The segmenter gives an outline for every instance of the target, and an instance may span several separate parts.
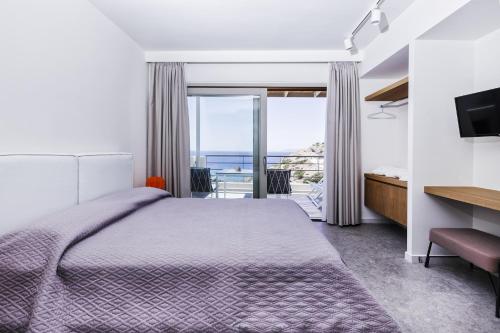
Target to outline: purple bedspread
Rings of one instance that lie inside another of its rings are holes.
[[[0,332],[48,332],[55,333],[78,332],[314,332],[399,332],[398,326],[360,284],[341,260],[337,252],[311,224],[295,202],[284,200],[224,200],[178,199],[167,197],[166,192],[152,189],[136,189],[96,200],[48,217],[29,228],[0,237]]]

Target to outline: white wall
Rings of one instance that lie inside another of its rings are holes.
[[[361,68],[361,75],[368,73],[385,60],[397,52],[408,46],[410,43],[467,4],[473,0],[457,0],[429,1],[422,0],[418,1],[414,1],[410,7],[406,10],[391,23],[388,31],[378,35],[376,39],[368,45],[364,51],[364,59]]]
[[[500,29],[483,37],[475,42],[474,81],[474,91],[481,91],[500,87],[500,68],[499,64],[500,54]],[[474,157],[473,162],[473,173],[474,185],[491,189],[500,190],[500,138],[475,138],[473,141]],[[481,230],[495,234],[500,236],[500,213],[479,207],[474,207],[474,227]]]
[[[0,152],[99,152],[122,151],[135,153],[136,161],[136,184],[144,184],[146,125],[146,67],[142,50],[126,35],[86,0],[45,0],[3,0],[0,4],[0,38],[2,45],[0,56]]]
[[[391,23],[390,31],[380,35],[366,48],[361,70],[362,77],[378,68],[406,47],[410,45],[408,135],[409,162],[408,223],[408,237],[406,259],[415,263],[418,257],[426,254],[429,229],[433,227],[473,227],[500,235],[500,213],[426,195],[423,191],[424,185],[473,185],[500,190],[500,178],[497,171],[500,160],[500,138],[460,139],[453,97],[500,86],[500,68],[497,63],[500,56],[500,29],[481,38],[485,34],[500,28],[498,17],[498,2],[493,0],[451,0],[433,2],[431,12],[427,1],[415,1],[404,13]],[[470,17],[481,17],[481,22],[463,21]],[[436,248],[434,253],[441,253],[443,249]]]
[[[438,40],[417,40],[410,45],[410,76],[409,135],[409,164],[410,174],[408,204],[408,237],[407,260],[413,261],[418,256],[425,255],[428,243],[428,234],[431,227],[472,227],[472,207],[433,197],[424,193],[424,185],[437,185],[465,186],[473,184],[473,147],[468,141],[460,139],[453,97],[469,93],[473,88],[473,68],[474,46],[472,42]],[[440,253],[437,247],[435,253]]]
[[[408,166],[408,107],[404,106],[399,108],[389,109],[385,111],[397,115],[397,119],[378,120],[368,119],[368,115],[380,110],[379,106],[385,102],[368,102],[364,101],[364,97],[390,84],[394,83],[398,79],[360,79],[360,91],[362,99],[361,106],[361,121],[362,135],[361,139],[362,159],[362,167],[363,173],[372,171],[374,169],[381,166],[395,166],[405,168]],[[362,212],[362,219],[369,220],[373,219],[378,220],[385,219],[363,205]],[[363,183],[363,197],[364,195],[364,181]]]
[[[189,85],[215,85],[278,86],[282,85],[291,86],[326,86],[328,79],[328,63],[216,63],[207,64],[199,63],[186,64],[186,79]]]

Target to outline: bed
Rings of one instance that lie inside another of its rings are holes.
[[[117,191],[45,216],[0,237],[0,332],[50,332],[54,333],[77,332],[400,332],[397,325],[345,266],[337,252],[309,221],[306,215],[292,200],[213,200],[172,198],[166,191],[149,188],[137,188]]]

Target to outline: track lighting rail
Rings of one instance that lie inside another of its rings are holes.
[[[371,17],[372,17],[372,23],[376,24],[380,23],[380,17],[381,13],[380,10],[380,6],[386,1],[384,0],[378,0],[376,4],[374,6],[364,17],[361,21],[355,28],[349,37],[344,41],[345,49],[350,51],[351,50],[355,49],[354,38],[358,33],[361,30]],[[378,17],[374,18],[376,14]],[[377,11],[379,12],[374,12]]]

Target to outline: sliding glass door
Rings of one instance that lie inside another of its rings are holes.
[[[207,198],[260,198],[266,189],[264,180],[265,165],[264,165],[266,146],[265,133],[265,119],[267,90],[250,88],[189,88],[188,93],[188,100],[190,117],[192,184],[193,196]]]
[[[194,197],[227,199],[236,198],[261,198],[292,199],[302,206],[311,218],[321,218],[323,166],[326,100],[325,88],[293,90],[257,88],[189,88],[188,93],[189,111],[190,115],[192,190]]]
[[[312,219],[321,219],[322,215],[321,211],[323,198],[324,142],[326,110],[326,90],[320,88],[305,90],[270,90],[269,97],[267,101],[267,175],[268,181],[267,198],[285,198],[294,200],[305,210]]]

